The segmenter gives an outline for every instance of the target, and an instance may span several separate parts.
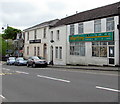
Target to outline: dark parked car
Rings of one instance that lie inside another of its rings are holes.
[[[46,63],[45,58],[41,57],[33,56],[31,57],[29,57],[27,63],[27,67],[31,66],[34,67],[38,66],[42,67],[45,66],[46,68],[47,64],[47,61]]]
[[[26,61],[23,57],[19,57],[17,58],[16,59],[16,60],[14,64],[17,65],[27,65],[27,59]]]
[[[16,58],[14,57],[9,57],[7,60],[7,65],[14,65]]]

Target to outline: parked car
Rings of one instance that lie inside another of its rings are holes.
[[[17,65],[27,65],[27,59],[26,61],[23,57],[19,57],[17,58],[16,59],[16,60],[14,64]]]
[[[34,56],[30,57],[29,56],[27,63],[27,67],[31,66],[34,67],[38,67],[36,66],[44,67],[42,66],[46,67],[47,65],[47,61],[46,63],[45,58],[41,57]]]
[[[9,57],[7,60],[7,65],[14,65],[16,58],[14,57]]]

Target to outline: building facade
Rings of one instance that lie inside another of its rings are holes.
[[[50,40],[49,39],[50,35],[49,37],[49,32],[50,30],[48,29],[58,21],[58,19],[55,20],[53,20],[42,23],[29,28],[24,30],[25,34],[25,38],[24,51],[24,57],[27,58],[31,56],[41,56],[45,58],[46,58],[47,61],[48,59],[48,50],[49,52],[48,44]]]
[[[66,61],[67,57],[66,53],[67,54],[66,52],[67,50],[66,51],[67,45],[67,41],[66,43],[67,35],[65,35],[66,33],[66,25],[63,25],[59,26],[55,26],[51,28],[50,29],[50,43],[48,44],[49,46],[49,53],[48,51],[49,57],[48,55],[49,59],[49,62],[51,62],[52,60],[53,64],[60,65],[66,65],[67,61],[66,63],[67,59]]]
[[[25,30],[25,40],[24,55],[25,57],[32,56],[42,56],[46,58],[48,62],[48,63],[52,63],[58,65],[74,64],[75,65],[110,65],[115,66],[120,65],[120,25],[119,27],[120,21],[120,2],[118,2],[113,4],[86,11],[78,13],[74,15],[64,18],[60,20],[56,20],[53,22],[46,25],[46,22]]]
[[[67,33],[68,37],[67,42],[67,64],[71,64],[88,65],[110,65],[115,66],[119,65],[119,60],[120,62],[119,55],[120,50],[119,47],[119,27],[118,29],[119,23],[119,9],[120,2],[102,7],[87,11],[79,13],[70,17],[70,18],[68,19],[72,21],[65,20],[67,25]]]
[[[118,16],[110,16],[110,17],[98,19],[78,23],[67,25],[68,34],[68,45],[67,49],[68,55],[67,53],[68,61],[67,59],[68,64],[72,64],[89,65],[118,65],[119,63],[119,32],[117,26],[119,24],[118,21]],[[74,60],[69,60],[72,59]]]

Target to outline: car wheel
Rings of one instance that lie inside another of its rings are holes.
[[[36,66],[35,62],[34,64],[33,62],[32,67],[35,68]]]
[[[27,67],[29,67],[29,64],[27,62]]]

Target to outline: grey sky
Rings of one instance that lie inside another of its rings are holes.
[[[1,28],[1,27],[5,27],[8,25],[22,30],[24,29],[40,23],[46,21],[54,19],[60,19],[66,17],[66,15],[70,16],[76,13],[76,11],[80,12],[99,7],[113,3],[118,2],[120,1],[118,0],[0,0],[0,32],[2,31]]]

